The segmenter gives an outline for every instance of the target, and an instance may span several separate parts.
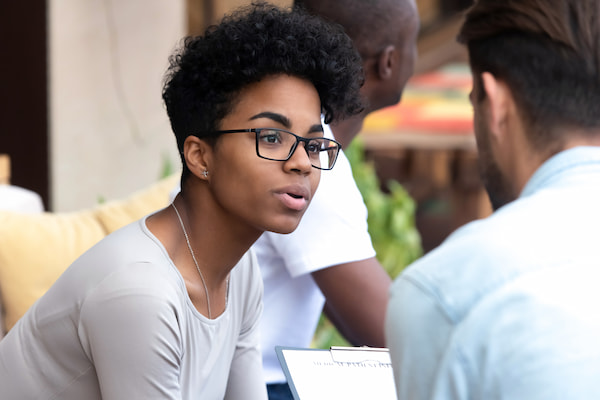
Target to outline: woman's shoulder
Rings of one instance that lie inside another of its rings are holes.
[[[125,299],[137,296],[151,296],[155,298],[161,297],[165,299],[180,297],[181,288],[184,284],[182,278],[177,272],[165,250],[156,239],[146,233],[141,225],[143,220],[124,227],[108,236],[74,262],[72,266],[75,274],[80,276],[80,281],[89,284],[88,297],[98,298],[116,296],[121,296]]]

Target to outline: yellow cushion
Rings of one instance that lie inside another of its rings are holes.
[[[108,202],[92,209],[69,213],[24,214],[0,210],[0,303],[4,310],[3,320],[5,329],[10,329],[35,301],[44,294],[60,275],[76,258],[109,233],[152,212],[169,205],[169,194],[177,184],[179,177],[172,175],[122,200]]]
[[[67,266],[86,250],[105,236],[105,232],[91,211],[59,214],[46,213],[40,214],[22,214],[14,212],[0,211],[0,293],[4,310],[4,328],[9,330],[26,311],[54,282]]]
[[[179,181],[180,175],[174,174],[155,183],[147,188],[135,193],[123,200],[112,201],[99,206],[94,212],[96,217],[108,234],[109,233],[152,212],[165,207],[169,205],[170,193],[176,186]]]

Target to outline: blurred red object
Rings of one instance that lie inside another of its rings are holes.
[[[472,84],[472,78],[468,64],[451,64],[434,71],[414,76],[409,82],[405,88],[401,102],[397,105],[385,108],[369,115],[365,120],[363,130],[364,134],[397,134],[406,133],[415,134],[419,133],[426,134],[473,135],[472,110],[468,97]]]

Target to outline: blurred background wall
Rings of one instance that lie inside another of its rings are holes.
[[[157,180],[166,161],[177,162],[176,146],[161,99],[161,84],[169,56],[179,38],[185,33],[185,0],[55,0],[49,2],[49,133],[51,203],[55,211],[74,210],[92,205],[98,200],[122,197]]]

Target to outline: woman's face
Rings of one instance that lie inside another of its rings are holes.
[[[259,231],[272,231],[280,233],[290,233],[296,228],[316,190],[320,179],[320,170],[312,167],[303,144],[299,144],[290,159],[286,161],[277,161],[262,159],[256,153],[256,134],[252,132],[222,134],[213,149],[209,170],[209,184],[215,200],[222,209],[236,221],[241,220]],[[303,137],[322,137],[321,114],[321,104],[317,91],[309,81],[286,75],[274,75],[248,86],[239,93],[231,113],[222,120],[220,130],[259,128],[282,128]]]

